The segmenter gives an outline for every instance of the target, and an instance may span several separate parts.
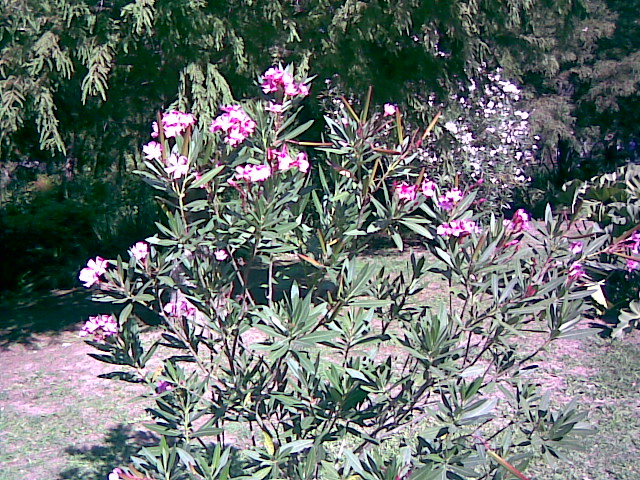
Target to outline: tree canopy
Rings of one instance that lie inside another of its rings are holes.
[[[575,176],[589,176],[613,168],[622,161],[637,157],[637,153],[634,149],[640,135],[639,99],[640,75],[640,25],[637,14],[640,3],[636,0],[625,1],[611,0],[585,0],[572,17],[548,17],[536,36],[542,49],[526,52],[528,61],[522,63],[521,78],[530,92],[533,128],[542,136],[546,156],[554,162],[559,173],[556,177],[558,184]]]
[[[602,0],[455,0],[289,1],[119,0],[91,3],[78,0],[3,0],[1,13],[0,122],[3,158],[12,159],[49,153],[59,156],[76,158],[98,170],[131,151],[138,140],[132,133],[139,133],[154,111],[174,103],[208,120],[219,101],[241,96],[264,69],[274,62],[296,62],[303,71],[319,75],[314,94],[321,92],[325,78],[347,92],[363,92],[371,84],[389,100],[407,103],[413,110],[426,111],[426,95],[458,87],[478,74],[480,66],[499,65],[506,71],[523,74],[531,70],[532,55],[560,64],[549,43],[578,17],[584,20],[588,5]],[[544,63],[536,66],[548,73],[554,70]]]

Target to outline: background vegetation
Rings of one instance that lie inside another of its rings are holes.
[[[519,198],[546,202],[567,179],[586,178],[637,158],[638,128],[639,33],[638,0],[468,0],[280,1],[124,0],[93,2],[74,0],[2,0],[0,7],[0,185],[2,189],[0,209],[1,242],[12,255],[2,271],[2,289],[35,283],[72,286],[73,273],[63,267],[81,264],[107,235],[122,248],[134,237],[145,237],[153,220],[154,208],[132,209],[145,196],[125,178],[140,162],[140,144],[156,111],[172,107],[193,111],[205,126],[215,114],[217,102],[243,97],[268,64],[294,62],[318,76],[307,101],[311,117],[319,118],[328,106],[328,92],[360,96],[372,84],[375,100],[395,102],[421,122],[442,110],[444,118],[468,123],[470,131],[483,132],[487,125],[458,107],[461,97],[477,104],[491,73],[500,67],[503,77],[520,85],[518,108],[530,114],[529,140],[537,145],[531,186]],[[100,233],[100,211],[115,211],[115,221]],[[440,125],[435,132],[438,139],[449,135]],[[447,150],[451,143],[441,141],[437,148]]]

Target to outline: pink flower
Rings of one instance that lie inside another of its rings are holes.
[[[278,67],[270,67],[264,74],[261,83],[262,90],[265,94],[274,93],[279,91],[283,91],[285,95],[291,97],[298,96],[307,96],[309,93],[309,86],[303,83],[296,84],[292,75],[285,70]]]
[[[454,188],[438,198],[438,206],[444,210],[451,210],[454,206],[456,204],[463,199],[463,193],[458,189]]]
[[[108,480],[121,480],[120,474],[124,473],[123,472],[120,468],[114,468],[110,474],[108,476]]]
[[[79,336],[84,337],[93,333],[95,340],[100,341],[107,337],[114,335],[118,333],[118,324],[116,319],[111,315],[100,315],[96,316],[90,316],[79,333]]]
[[[514,234],[520,233],[523,231],[530,229],[529,221],[531,216],[523,209],[518,209],[511,220],[503,220],[503,225],[507,233]]]
[[[640,233],[638,232],[634,232],[626,242],[626,243],[630,244],[628,245],[631,251],[631,253],[635,254],[639,254],[640,252]]]
[[[425,179],[422,183],[421,186],[421,190],[423,194],[424,195],[429,198],[431,198],[435,197],[436,193],[436,185],[433,181]]]
[[[306,153],[302,152],[298,153],[295,160],[289,156],[286,150],[286,145],[280,151],[276,150],[270,150],[269,155],[274,158],[278,158],[278,170],[285,171],[295,167],[299,169],[302,173],[306,173],[310,166]]]
[[[569,271],[569,281],[573,281],[586,277],[586,273],[583,268],[582,264],[578,262],[575,262],[570,266]]]
[[[268,148],[267,151],[267,157],[270,164],[273,160],[277,160],[278,164],[278,169],[283,170],[289,169],[292,162],[292,160],[289,156],[287,151],[287,147],[288,146],[284,145],[280,150]]]
[[[436,230],[438,236],[448,237],[451,236],[453,231],[451,227],[448,223],[444,223],[444,224],[439,225]]]
[[[195,117],[191,114],[175,111],[171,111],[162,115],[162,124],[165,137],[168,138],[176,137],[180,135],[190,126],[195,125]],[[153,131],[151,137],[158,138],[158,126],[156,121],[152,125]]]
[[[88,261],[87,266],[80,271],[79,278],[86,288],[88,288],[95,284],[99,282],[100,278],[106,271],[109,262],[98,256],[95,260],[91,259]]]
[[[283,105],[270,101],[268,105],[265,107],[265,111],[267,111],[273,113],[279,114],[283,112]]]
[[[286,85],[291,85],[294,81],[293,77],[289,73],[282,69],[277,67],[271,67],[264,73],[261,86],[265,94],[277,92],[280,87],[284,87]]]
[[[137,260],[143,262],[147,257],[149,252],[149,248],[147,243],[143,242],[138,242],[134,245],[133,245],[129,251],[132,256]]]
[[[579,241],[575,241],[577,242],[571,242],[569,246],[569,250],[570,250],[572,254],[577,255],[581,253],[583,249],[583,242]]]
[[[307,155],[305,152],[301,152],[296,156],[296,160],[293,162],[292,166],[296,167],[303,173],[307,173],[310,167],[310,163],[309,163]]]
[[[167,161],[167,165],[165,168],[166,173],[174,179],[178,179],[187,174],[189,169],[188,162],[188,158],[184,156],[178,156],[172,153]]]
[[[215,257],[217,261],[222,261],[226,260],[229,256],[228,252],[226,250],[222,249],[219,249],[214,252],[214,257]]]
[[[640,266],[640,262],[631,259],[627,259],[626,262],[626,267],[629,272],[637,271]]]
[[[227,135],[223,141],[233,147],[238,145],[242,142],[255,131],[256,124],[242,109],[240,105],[223,106],[221,109],[224,113],[216,118],[212,123],[209,130],[213,133],[221,131]]]
[[[163,380],[161,380],[156,383],[156,393],[160,394],[161,393],[173,390],[173,386],[170,382]]]
[[[191,114],[176,111],[172,111],[162,116],[162,121],[166,137],[175,137],[179,135],[189,127],[195,124],[195,117]]]
[[[299,84],[298,85],[298,95],[303,97],[308,96],[310,92],[310,88],[309,85],[301,83]]]
[[[158,142],[152,141],[147,144],[143,146],[143,152],[145,155],[145,159],[150,160],[159,160],[162,155],[162,147]]]
[[[393,185],[395,193],[400,200],[411,201],[415,200],[416,197],[417,187],[416,185],[412,185],[404,181],[399,184],[398,185],[395,181]]]
[[[163,310],[166,314],[171,317],[178,318],[183,316],[189,319],[194,319],[196,315],[196,308],[189,302],[185,299],[179,299],[178,301],[166,303]]]
[[[392,116],[396,114],[397,110],[398,110],[396,105],[388,103],[387,103],[385,104],[384,105],[384,116]]]
[[[256,165],[248,164],[244,166],[236,166],[236,172],[235,177],[240,180],[251,182],[259,182],[264,181],[271,176],[271,168],[267,165]]]
[[[462,237],[471,234],[481,234],[481,228],[473,221],[465,219],[463,220],[454,220],[448,223],[442,224],[438,226],[436,231],[438,235],[445,237],[455,236],[456,237]]]
[[[299,90],[297,85],[293,82],[291,82],[283,85],[284,89],[284,94],[287,96],[293,97],[299,94]]]

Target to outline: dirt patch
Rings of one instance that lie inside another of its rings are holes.
[[[0,364],[3,370],[0,378],[0,469],[3,479],[37,480],[76,477],[59,475],[71,464],[75,462],[72,451],[88,450],[104,442],[110,431],[124,426],[135,433],[135,421],[144,417],[144,406],[139,402],[127,403],[141,392],[141,387],[98,378],[99,375],[113,370],[113,366],[101,363],[87,355],[96,352],[78,336],[79,329],[88,315],[99,313],[106,306],[91,304],[85,292],[72,292],[62,295],[51,295],[34,304],[17,305],[2,308],[0,322]]]

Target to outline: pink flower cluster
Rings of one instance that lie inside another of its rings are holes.
[[[463,219],[465,220],[453,220],[449,223],[445,223],[437,227],[437,234],[444,237],[448,237],[452,236],[457,237],[463,237],[470,234],[481,234],[481,228],[477,225],[475,221]]]
[[[269,102],[265,108],[266,111],[277,114],[281,114],[284,110],[283,104],[275,103],[273,101],[269,101]]]
[[[409,201],[409,202],[415,200],[417,193],[417,186],[404,181],[398,183],[394,182],[393,184],[395,193],[400,200]]]
[[[167,160],[167,166],[164,168],[167,174],[171,176],[174,179],[178,179],[186,175],[189,169],[188,160],[186,156],[172,154]]]
[[[634,232],[626,242],[631,254],[636,255],[640,255],[640,232]],[[632,259],[626,259],[626,266],[628,271],[631,272],[638,270],[640,267],[640,262]]]
[[[174,179],[178,179],[188,174],[189,168],[189,161],[187,157],[182,155],[178,155],[172,154],[167,160],[167,165],[165,168],[166,173]]]
[[[107,337],[114,335],[118,333],[118,324],[115,318],[111,315],[100,315],[96,316],[90,316],[79,333],[79,336],[84,337],[93,333],[95,340],[100,341]]]
[[[170,382],[163,380],[161,380],[156,383],[156,393],[159,393],[158,394],[173,390],[173,386]]]
[[[176,318],[183,317],[183,316],[189,319],[194,319],[196,315],[196,308],[189,302],[185,299],[179,299],[176,301],[170,302],[165,305],[163,310],[168,316]]]
[[[428,198],[434,198],[436,194],[436,189],[437,187],[435,182],[428,179],[424,179],[421,185],[421,190],[423,194],[424,195]]]
[[[507,219],[503,220],[503,225],[505,229],[508,234],[517,234],[530,229],[530,215],[523,209],[518,209],[514,214],[511,220]]]
[[[388,103],[384,104],[384,116],[391,116],[395,115],[398,109],[396,105],[394,104],[393,104]]]
[[[149,253],[149,247],[147,243],[143,242],[138,242],[131,247],[129,251],[132,256],[137,260],[141,262],[145,261]]]
[[[461,190],[455,188],[448,191],[444,195],[439,196],[437,204],[442,209],[447,211],[452,209],[456,204],[462,200],[464,196]]]
[[[415,200],[418,192],[418,186],[404,181],[399,183],[395,182],[393,184],[395,193],[400,200],[411,201]],[[422,194],[429,198],[435,197],[436,191],[436,183],[430,180],[426,179],[420,184],[420,190]]]
[[[243,166],[237,166],[235,169],[235,179],[248,182],[260,182],[264,181],[272,175],[271,166],[265,165],[259,165],[247,164]],[[236,186],[236,181],[233,179],[229,179],[228,182],[231,186]]]
[[[572,281],[578,280],[587,276],[581,263],[577,262],[575,262],[570,266],[569,271],[569,280]]]
[[[240,105],[221,106],[221,109],[224,113],[217,117],[212,123],[209,130],[213,133],[221,131],[227,135],[223,141],[231,146],[237,146],[255,131],[256,124],[244,111]]]
[[[108,266],[108,261],[98,256],[94,259],[89,260],[86,267],[81,270],[79,274],[79,278],[86,288],[88,288],[100,281],[100,277],[105,274]]]
[[[569,250],[572,254],[577,255],[581,253],[583,249],[583,242],[581,241],[577,241],[575,242],[571,242],[569,246]]]
[[[162,146],[159,142],[152,141],[147,144],[143,146],[143,152],[145,155],[145,159],[150,160],[160,160],[162,156]]]
[[[286,171],[292,168],[296,168],[303,173],[305,173],[309,170],[310,166],[306,153],[302,152],[298,153],[295,159],[292,159],[288,152],[285,144],[280,150],[272,149],[268,149],[268,159],[277,159],[278,163],[278,170]]]
[[[162,115],[162,124],[165,137],[168,138],[176,137],[180,135],[190,126],[195,125],[195,118],[192,114],[176,111],[172,111]],[[153,131],[151,135],[154,139],[158,137],[158,126],[156,121],[152,125]]]
[[[307,96],[309,93],[309,86],[303,83],[296,83],[292,75],[285,70],[278,67],[271,67],[264,73],[261,84],[262,89],[265,94],[274,93],[282,90],[286,96],[292,97],[297,96]]]
[[[217,261],[222,261],[226,260],[229,256],[228,252],[226,250],[222,249],[219,249],[214,251],[214,257],[215,257]]]

